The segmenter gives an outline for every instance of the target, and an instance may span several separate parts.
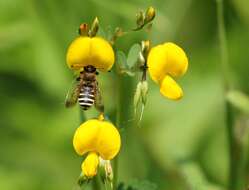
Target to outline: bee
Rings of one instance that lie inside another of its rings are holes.
[[[98,75],[96,68],[90,65],[84,67],[84,70],[80,72],[79,76],[75,79],[73,87],[68,91],[65,102],[65,106],[68,108],[73,106],[78,102],[80,106],[81,106],[83,110],[87,110],[93,106],[94,104],[96,108],[99,112],[104,112],[104,105],[103,105],[99,87],[98,84],[96,75]]]

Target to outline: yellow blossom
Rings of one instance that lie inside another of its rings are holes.
[[[188,68],[188,59],[184,51],[180,47],[173,43],[166,43],[164,44],[155,46],[149,52],[147,61],[149,73],[152,79],[153,80],[160,85],[160,90],[161,94],[170,99],[176,100],[180,99],[183,95],[182,89],[181,88],[172,77],[179,77],[185,74]]]
[[[90,152],[85,160],[82,165],[82,169],[84,174],[88,177],[92,177],[96,175],[97,167],[100,161],[96,161],[96,155],[100,156],[103,160],[110,160],[114,158],[120,150],[121,142],[120,136],[118,131],[113,124],[107,121],[95,119],[91,119],[82,124],[76,131],[74,135],[73,141],[73,145],[75,150],[79,155],[83,155],[86,153]]]
[[[111,69],[114,63],[114,52],[111,45],[105,40],[103,38],[97,37],[92,37],[92,38],[84,36],[79,36],[81,37],[76,38],[70,45],[67,52],[67,64],[71,69],[75,70],[79,70],[86,66],[91,65],[100,70],[105,72]]]

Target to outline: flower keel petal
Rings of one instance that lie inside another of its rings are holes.
[[[92,152],[88,154],[86,158],[83,162],[81,167],[82,169],[83,174],[87,177],[90,178],[96,175],[97,174],[97,170],[99,163],[99,158],[97,154],[94,152]]]
[[[160,91],[162,95],[170,99],[174,100],[178,100],[182,98],[183,94],[183,92],[181,88],[175,81],[175,80],[168,75],[166,75],[162,81],[160,83]]]

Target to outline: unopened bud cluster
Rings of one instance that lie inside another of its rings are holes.
[[[153,7],[149,7],[146,11],[147,12],[139,11],[136,15],[136,20],[137,28],[133,30],[138,30],[142,28],[147,24],[151,22],[152,22],[155,17],[155,9]]]

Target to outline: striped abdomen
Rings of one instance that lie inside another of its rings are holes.
[[[85,85],[81,88],[80,93],[78,99],[79,105],[84,109],[82,110],[86,110],[90,108],[94,103],[94,99],[95,99],[94,95],[94,91],[93,86],[85,86]]]

